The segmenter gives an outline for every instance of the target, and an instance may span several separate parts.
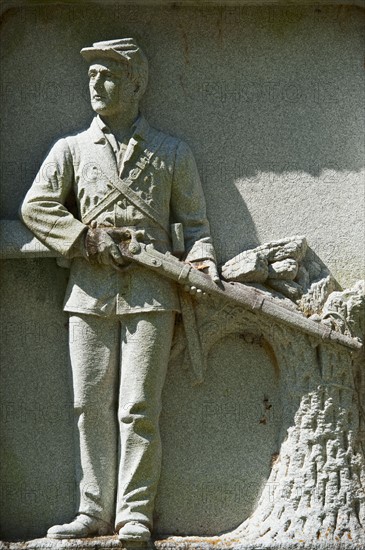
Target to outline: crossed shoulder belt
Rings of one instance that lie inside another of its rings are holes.
[[[137,168],[133,170],[133,177],[128,177],[124,179],[117,179],[109,180],[113,188],[110,193],[104,196],[102,200],[84,215],[82,221],[88,226],[102,212],[116,201],[121,196],[129,201],[163,230],[166,236],[170,236],[168,229],[160,222],[160,214],[150,205],[141,198],[131,187],[132,182],[139,177],[142,172],[151,161],[153,156],[163,143],[167,136],[159,132],[154,141],[144,153],[144,158],[136,163]]]

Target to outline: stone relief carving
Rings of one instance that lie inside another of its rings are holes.
[[[185,143],[151,128],[137,108],[147,83],[147,65],[145,57],[133,38],[97,43],[81,52],[89,64],[91,104],[97,115],[88,131],[58,141],[49,154],[25,200],[22,211],[23,220],[41,242],[72,264],[65,305],[75,337],[70,346],[80,441],[80,506],[74,522],[50,528],[48,537],[68,539],[118,533],[120,541],[150,541],[154,500],[159,476],[161,454],[158,423],[166,367],[183,355],[192,384],[202,383],[209,372],[209,353],[215,342],[236,333],[264,348],[280,378],[282,400],[292,419],[282,425],[268,483],[273,488],[270,498],[263,492],[255,510],[234,532],[211,539],[173,537],[156,545],[167,549],[172,543],[192,546],[210,542],[222,547],[239,543],[273,545],[297,543],[365,543],[363,528],[365,520],[365,484],[362,342],[364,338],[364,282],[359,282],[351,289],[342,291],[326,267],[310,249],[304,236],[296,236],[265,244],[239,254],[221,266],[221,282],[218,277],[202,191],[193,156]],[[74,217],[64,204],[72,188],[76,196],[78,212]],[[182,314],[184,322],[177,322],[173,333],[176,312]]]
[[[301,333],[294,325],[290,327],[230,304],[215,301],[209,311],[203,303],[197,306],[197,314],[200,338],[206,360],[211,348],[218,339],[234,334],[260,345],[270,357],[275,371],[279,373],[282,400],[291,420],[285,421],[278,436],[278,453],[272,457],[272,469],[254,512],[234,531],[211,540],[214,545],[223,548],[229,545],[246,545],[250,547],[290,548],[300,543],[305,548],[333,548],[340,543],[342,548],[360,548],[365,542],[364,529],[364,490],[365,472],[364,449],[364,416],[363,400],[364,392],[363,355],[329,342]],[[323,321],[318,318],[317,323],[329,323],[337,330],[344,332],[351,326],[351,335],[364,338],[364,285],[359,281],[352,290],[331,293],[323,310]],[[168,541],[197,547],[206,539],[195,537],[174,537]],[[158,547],[167,549],[169,544],[160,540]],[[244,472],[244,456],[241,466]],[[206,367],[209,372],[209,360]]]
[[[331,328],[349,336],[358,338],[364,340],[365,330],[365,281],[358,281],[352,288],[341,291],[333,292],[329,295],[323,307],[321,318],[324,323],[328,324]]]
[[[96,43],[80,52],[89,65],[89,84],[91,103],[96,115],[89,129],[82,133],[59,140],[49,153],[23,203],[22,219],[39,240],[71,262],[70,278],[65,300],[65,309],[70,315],[70,354],[73,378],[74,404],[78,419],[80,466],[80,500],[77,517],[70,523],[51,527],[47,537],[68,539],[117,533],[121,541],[148,541],[151,535],[153,506],[160,471],[161,449],[158,423],[161,406],[161,394],[168,362],[176,312],[180,310],[177,289],[173,283],[124,260],[117,243],[128,231],[128,227],[162,253],[171,250],[170,219],[178,224],[176,241],[180,237],[186,248],[185,261],[218,279],[201,185],[193,156],[185,143],[152,128],[139,112],[139,101],[147,85],[147,59],[133,38],[128,38]],[[65,207],[70,192],[75,194],[77,207],[76,217]],[[195,287],[188,289],[194,294],[199,290]]]
[[[245,251],[226,262],[222,267],[222,275],[228,281],[235,281],[245,283],[261,283],[296,303],[306,316],[320,313],[326,300],[331,292],[339,289],[338,285],[326,267],[308,246],[306,239],[302,236],[295,236],[262,245],[251,250]]]

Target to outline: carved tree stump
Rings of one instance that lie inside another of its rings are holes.
[[[290,426],[255,512],[228,536],[248,542],[276,543],[333,541],[365,543],[365,493],[364,414],[361,398],[363,383],[359,361],[353,361],[351,352],[329,345],[320,344],[313,348],[307,338],[292,334],[291,343],[283,347],[274,344],[280,358],[279,363],[285,367],[281,370],[287,390],[287,402],[295,406],[294,425]],[[303,364],[311,366],[303,369]]]
[[[273,355],[272,359],[280,369],[282,402],[287,412],[287,424],[283,425],[279,439],[280,450],[254,512],[237,529],[217,539],[216,543],[260,544],[264,546],[289,545],[304,543],[314,547],[340,542],[348,544],[365,544],[365,468],[364,357],[342,346],[314,339],[282,324],[268,321],[260,315],[217,301],[214,309],[210,302],[210,317],[204,309],[197,319],[202,346],[206,357],[210,348],[217,339],[233,333],[250,330],[257,334]]]

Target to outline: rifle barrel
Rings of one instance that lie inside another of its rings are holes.
[[[125,257],[140,265],[144,266],[182,285],[195,286],[210,295],[215,295],[255,313],[259,312],[270,318],[297,329],[313,337],[338,344],[357,351],[364,347],[359,339],[349,337],[333,330],[327,326],[309,319],[298,312],[292,311],[276,302],[273,298],[267,296],[260,290],[237,283],[229,283],[222,281],[214,283],[208,275],[197,270],[187,263],[182,262],[169,253],[162,253],[153,248],[153,246],[138,242],[138,248],[134,247],[133,252],[129,249],[128,242],[120,243],[121,254]]]

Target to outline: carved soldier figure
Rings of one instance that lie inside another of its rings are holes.
[[[217,274],[202,188],[192,153],[184,142],[152,128],[139,112],[139,101],[147,85],[147,59],[133,38],[94,43],[80,52],[89,64],[91,105],[96,115],[87,131],[59,140],[50,151],[24,201],[22,208],[22,220],[42,242],[71,261],[70,276],[64,306],[70,317],[70,354],[73,379],[74,405],[77,416],[81,473],[79,482],[80,492],[78,513],[71,523],[54,526],[48,530],[48,536],[54,538],[77,538],[111,533],[113,520],[121,540],[149,540],[151,532],[154,500],[160,473],[161,449],[158,423],[161,406],[161,396],[170,352],[175,313],[179,311],[179,300],[175,284],[140,266],[124,265],[117,245],[112,236],[115,229],[131,227],[144,232],[144,240],[162,252],[171,251],[170,223],[182,223],[187,262],[202,264],[214,279]],[[71,191],[76,197],[77,213],[71,213],[66,204]]]

